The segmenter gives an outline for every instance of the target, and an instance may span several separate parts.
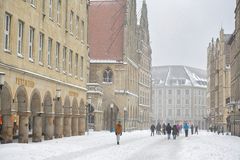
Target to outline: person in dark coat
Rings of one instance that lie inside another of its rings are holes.
[[[198,134],[198,126],[196,124],[195,129],[195,134]]]
[[[156,127],[156,134],[159,135],[160,135],[161,127],[161,123],[160,125],[159,121]]]
[[[224,134],[224,128],[225,127],[221,126],[221,132],[223,136]]]
[[[173,125],[173,130],[172,128],[173,132],[172,130],[173,139],[176,139],[177,133],[178,135],[178,130],[176,125]]]
[[[155,126],[153,123],[150,128],[151,132],[151,136],[154,136]]]
[[[165,123],[163,123],[162,128],[163,134],[166,135],[166,127]]]
[[[171,133],[172,128],[168,122],[168,125],[166,126],[166,130],[168,137],[168,141],[170,139]]]
[[[194,127],[192,123],[190,129],[191,127],[191,133],[193,136],[194,131]]]

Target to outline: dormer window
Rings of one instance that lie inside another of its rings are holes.
[[[103,82],[108,82],[106,83],[112,82],[113,78],[113,73],[111,69],[109,68],[108,68],[104,71],[103,76]]]

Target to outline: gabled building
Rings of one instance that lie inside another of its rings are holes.
[[[101,85],[103,89],[103,98],[102,102],[103,108],[103,129],[113,130],[112,129],[118,120],[122,121],[125,130],[132,130],[140,128],[141,124],[148,119],[149,103],[140,111],[139,105],[140,101],[139,92],[139,77],[144,75],[145,79],[141,86],[147,88],[144,94],[144,103],[147,99],[150,96],[149,85],[144,86],[151,81],[149,75],[145,73],[145,70],[150,71],[149,66],[151,63],[151,58],[146,60],[145,56],[149,55],[149,38],[147,24],[146,4],[144,0],[144,9],[140,26],[137,25],[136,4],[136,0],[100,0],[94,1],[90,1],[89,16],[89,32],[90,54],[90,83],[97,83]],[[139,28],[146,33],[138,31]],[[137,46],[145,44],[145,47]],[[146,119],[140,119],[140,115]],[[147,81],[147,75],[148,76],[148,83]],[[139,38],[143,38],[140,41]],[[144,63],[144,66],[140,66]],[[143,101],[141,105],[144,105]]]
[[[137,62],[136,41],[137,20],[136,13],[136,0],[122,0],[120,1],[114,0],[103,1],[90,1],[89,16],[89,32],[90,54],[90,83],[98,83],[102,85],[104,95],[102,103],[104,107],[104,122],[103,129],[112,129],[118,120],[124,121],[124,112],[125,114],[125,128],[129,129],[135,129],[137,126],[139,112],[138,107],[138,66]]]

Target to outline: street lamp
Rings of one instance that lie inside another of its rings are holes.
[[[114,131],[112,130],[113,126],[113,121],[112,123],[113,119],[113,110],[114,104],[112,102],[110,105],[111,112],[111,116],[110,119],[111,117],[110,124],[110,132]]]
[[[5,73],[4,72],[0,72],[0,89],[1,91],[4,84],[5,78]]]
[[[125,106],[124,109],[124,133],[125,131],[125,130],[126,126],[125,128],[126,115],[127,110]]]
[[[53,98],[54,101],[59,101],[61,96],[61,89],[57,88],[59,89],[56,89],[56,98]]]

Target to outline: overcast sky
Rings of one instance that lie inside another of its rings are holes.
[[[217,37],[222,26],[225,31],[225,33],[230,34],[234,31],[234,12],[236,0],[146,0],[148,7],[148,13],[150,34],[152,51],[152,62],[153,66],[166,65],[185,65],[205,69],[207,65],[207,47],[212,37],[216,38]],[[138,4],[138,11],[142,2],[142,0],[137,0]]]

